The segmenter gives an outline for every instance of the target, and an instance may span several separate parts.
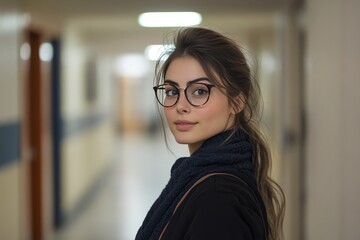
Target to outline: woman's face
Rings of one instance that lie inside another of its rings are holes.
[[[208,78],[198,61],[191,57],[182,57],[174,60],[170,63],[165,76],[165,82],[172,82],[180,88],[180,97],[177,103],[171,107],[165,107],[164,110],[168,125],[177,142],[183,144],[188,144],[191,155],[197,148],[199,148],[205,140],[215,135],[228,129],[234,125],[234,112],[229,103],[227,98],[218,88],[214,87],[211,90],[209,99],[207,103],[199,107],[192,106],[185,97],[183,89],[185,89],[192,80],[203,78]],[[212,84],[207,80],[201,80],[200,83]]]

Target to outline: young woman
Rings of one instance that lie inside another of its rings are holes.
[[[284,196],[282,190],[269,176],[271,157],[269,149],[259,129],[258,114],[258,100],[259,96],[258,85],[251,76],[250,69],[242,52],[234,41],[212,30],[201,28],[187,28],[179,31],[174,41],[175,48],[165,54],[166,58],[165,62],[158,61],[156,69],[157,73],[155,91],[156,97],[163,110],[169,127],[177,142],[181,144],[187,144],[190,152],[190,157],[184,157],[177,160],[171,170],[171,178],[159,197],[152,206],[136,236],[137,240],[154,239],[169,240],[192,239],[197,240],[282,239],[282,223],[284,212]]]

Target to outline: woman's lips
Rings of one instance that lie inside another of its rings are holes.
[[[197,123],[196,122],[184,121],[177,121],[175,122],[176,128],[179,131],[187,131],[194,127]]]

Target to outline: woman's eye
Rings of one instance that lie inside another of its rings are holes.
[[[174,96],[178,94],[178,90],[174,89],[169,89],[171,90],[165,90],[165,92],[166,96]]]
[[[196,89],[193,93],[193,94],[198,96],[207,95],[208,93],[208,91],[204,89]]]

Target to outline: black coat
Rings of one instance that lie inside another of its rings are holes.
[[[234,240],[266,239],[265,235],[267,230],[266,213],[264,206],[255,184],[245,174],[239,179],[233,176],[225,175],[214,175],[207,178],[194,187],[179,206],[170,220],[162,235],[161,240]]]

